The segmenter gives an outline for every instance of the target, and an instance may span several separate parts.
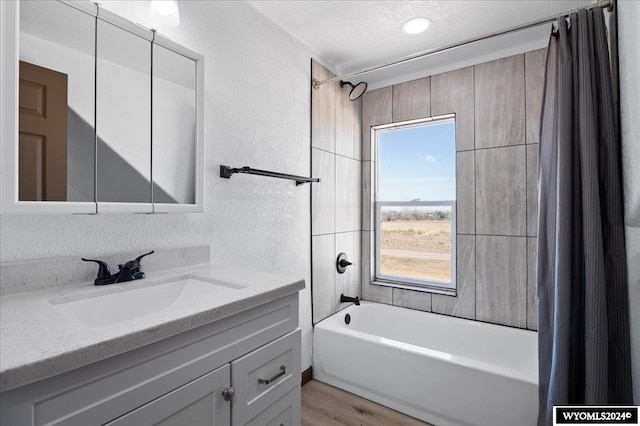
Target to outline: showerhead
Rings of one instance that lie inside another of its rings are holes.
[[[361,82],[355,85],[350,82],[340,81],[340,85],[341,89],[344,85],[348,85],[352,88],[349,94],[349,100],[354,101],[358,99],[364,94],[367,89],[367,82]]]

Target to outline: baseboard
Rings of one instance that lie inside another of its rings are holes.
[[[307,383],[312,380],[313,375],[312,374],[312,367],[309,367],[309,368],[302,372],[301,379],[301,385],[303,386]]]

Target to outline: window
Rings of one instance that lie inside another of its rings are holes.
[[[372,139],[375,143],[375,199],[374,203],[375,231],[375,284],[450,294],[455,294],[455,260],[456,184],[455,117],[450,115],[372,127]]]

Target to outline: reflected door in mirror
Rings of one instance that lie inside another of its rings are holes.
[[[95,139],[94,128],[95,18],[73,7],[57,1],[20,1],[19,44],[20,73],[19,90],[19,126],[18,201],[67,201],[94,202],[94,177]]]
[[[19,65],[19,201],[67,201],[67,75],[62,73],[21,61]]]

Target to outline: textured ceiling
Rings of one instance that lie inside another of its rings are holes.
[[[277,24],[316,51],[324,62],[342,74],[381,64],[422,51],[444,46],[575,9],[594,2],[590,0],[470,0],[396,1],[276,1],[257,0],[248,2]],[[475,45],[470,49],[441,59],[451,62],[459,62],[462,56],[474,55],[481,57],[489,52],[523,44],[533,48],[545,46],[548,35],[548,26],[530,32]],[[408,18],[425,15],[434,22],[428,31],[418,35],[406,35],[401,30],[402,25]],[[380,80],[391,77],[393,73],[387,72],[368,78]],[[412,73],[412,67],[404,67],[403,74]]]

